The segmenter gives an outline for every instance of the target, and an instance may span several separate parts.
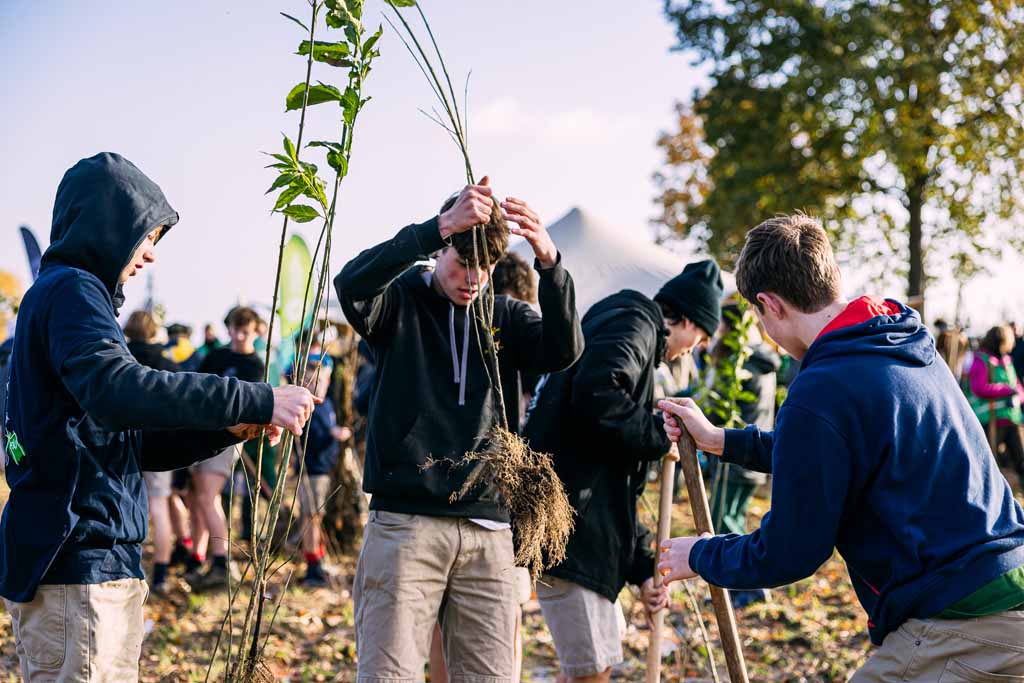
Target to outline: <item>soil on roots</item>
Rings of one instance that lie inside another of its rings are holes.
[[[501,427],[495,427],[489,435],[487,448],[482,451],[467,453],[460,464],[479,463],[460,489],[451,495],[452,502],[464,497],[479,483],[488,482],[493,484],[509,507],[516,538],[516,564],[529,570],[534,582],[545,569],[557,565],[564,560],[569,537],[574,527],[573,510],[560,480],[554,469],[551,455],[534,451],[517,435]]]
[[[261,656],[255,662],[243,664],[243,669],[242,673],[233,675],[228,679],[230,683],[274,683],[278,680]]]

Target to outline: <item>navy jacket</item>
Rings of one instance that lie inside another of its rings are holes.
[[[655,373],[665,354],[666,332],[660,307],[648,297],[634,290],[623,290],[592,305],[581,323],[586,346],[580,360],[571,368],[540,380],[523,434],[533,448],[550,453],[576,515],[575,527],[569,541],[564,561],[546,573],[584,586],[614,602],[627,581],[638,586],[654,574],[653,534],[637,520],[637,504],[646,484],[649,464],[661,458],[670,448],[662,417],[653,413]]]
[[[303,452],[304,469],[306,474],[314,476],[330,474],[337,461],[340,450],[340,443],[332,433],[332,429],[337,426],[334,406],[330,399],[326,398],[322,404],[316,406],[305,428],[309,435],[296,440],[297,445]],[[296,470],[298,470],[298,460],[296,460]]]
[[[81,161],[65,174],[56,195],[50,247],[43,256],[41,273],[22,301],[16,328],[6,419],[8,432],[21,448],[7,448],[6,476],[11,492],[0,525],[0,595],[15,602],[32,601],[39,584],[89,584],[124,578],[144,578],[140,564],[141,544],[147,532],[147,498],[141,471],[175,469],[209,457],[238,440],[223,429],[238,423],[268,423],[274,407],[270,386],[192,373],[174,373],[142,367],[130,354],[115,316],[122,299],[117,278],[143,239],[155,226],[172,226],[178,219],[158,187],[122,156],[106,153]]]
[[[877,644],[909,618],[929,618],[1008,571],[1024,564],[1024,514],[994,462],[983,430],[914,310],[890,301],[892,313],[822,334],[809,348],[779,414],[774,434],[751,428],[727,431],[723,460],[773,474],[772,508],[752,535],[722,535],[698,542],[690,553],[691,567],[711,584],[738,589],[785,585],[811,575],[837,549],[845,560],[859,599],[868,614],[871,639]]]

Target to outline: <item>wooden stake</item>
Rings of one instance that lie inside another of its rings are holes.
[[[657,570],[657,558],[660,552],[661,544],[670,537],[673,490],[676,462],[674,457],[666,455],[662,461],[660,499],[658,521],[655,569],[652,582],[657,589],[663,585],[663,578]],[[667,609],[662,609],[653,616],[649,640],[646,674],[646,683],[660,683],[661,675],[661,646],[662,632]],[[673,450],[678,452],[673,444]]]
[[[731,683],[749,683],[732,605],[728,593],[725,589],[709,584],[717,623]],[[709,505],[697,459],[695,442],[680,422],[682,437],[679,442],[680,464],[686,484],[691,507],[698,534],[714,533]]]
[[[988,439],[993,456],[996,456],[998,452],[998,424],[996,412],[996,401],[990,399],[989,406]]]

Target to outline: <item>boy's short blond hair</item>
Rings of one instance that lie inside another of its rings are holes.
[[[815,313],[841,297],[841,275],[826,233],[819,222],[803,213],[770,218],[749,231],[735,269],[736,282],[740,293],[760,310],[761,306],[755,298],[758,293],[772,293],[778,295],[804,313]]]

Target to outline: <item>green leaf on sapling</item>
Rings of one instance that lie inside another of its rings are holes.
[[[287,168],[294,168],[295,164],[294,160],[285,155],[281,154],[274,153],[269,155],[276,159]],[[276,167],[278,165],[273,165]]]
[[[282,173],[278,176],[270,187],[264,194],[268,194],[273,191],[291,183],[298,178],[297,174],[289,172]]]
[[[373,47],[381,37],[383,31],[382,26],[379,26],[376,32],[369,37],[365,42],[362,47],[362,52],[365,54],[369,54]]]
[[[327,148],[334,151],[343,151],[341,144],[337,142],[327,141],[322,141],[318,140],[316,141],[312,141],[307,144],[307,147],[322,147]]]
[[[304,29],[308,34],[309,30],[308,27],[301,21],[295,17],[283,12],[279,12],[282,16],[294,22]]]
[[[297,159],[297,154],[296,149],[294,145],[287,135],[283,135],[283,148],[287,156],[293,161]]]
[[[311,221],[322,216],[314,207],[298,204],[300,205],[291,205],[282,210],[285,215],[299,223],[303,223]]]
[[[341,98],[341,105],[343,109],[343,118],[350,127],[353,123],[360,104],[358,94],[354,88],[350,86],[348,86]]]
[[[312,49],[313,53],[313,60],[337,66],[337,62],[343,61],[350,53],[348,44],[340,42],[314,41]],[[296,54],[303,55],[308,55],[310,51],[310,41],[304,40],[299,45]]]
[[[347,174],[348,166],[347,160],[341,152],[333,152],[333,151],[327,154],[327,161],[331,168],[335,170],[340,178],[344,178]]]
[[[274,206],[274,210],[277,211],[290,204],[296,198],[303,193],[304,187],[293,185],[284,190],[279,196]]]
[[[307,106],[310,106],[326,102],[341,101],[341,93],[336,87],[320,83],[314,85],[310,85],[307,100]],[[286,111],[301,109],[303,104],[303,98],[305,91],[305,83],[301,83],[293,87],[286,97]]]

